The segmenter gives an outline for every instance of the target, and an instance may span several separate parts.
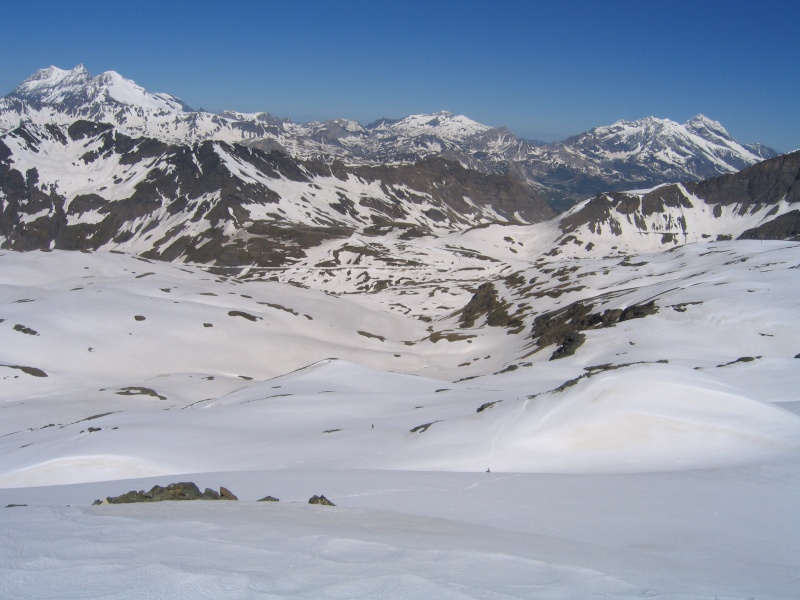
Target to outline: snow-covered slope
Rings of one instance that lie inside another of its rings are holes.
[[[504,599],[644,599],[697,600],[761,598],[791,600],[796,594],[798,524],[794,516],[800,496],[797,460],[754,467],[628,475],[562,475],[301,470],[210,473],[191,476],[201,487],[226,485],[239,496],[240,502],[192,502],[98,506],[88,506],[96,498],[175,482],[174,476],[84,485],[0,490],[0,504],[27,503],[26,507],[0,509],[0,589],[5,597],[46,598],[85,598],[88,594],[118,600],[146,597],[197,598],[287,598]],[[337,507],[308,506],[308,497],[324,492]],[[254,501],[268,494],[281,498],[279,503]]]
[[[599,598],[791,598],[795,591],[796,502],[800,499],[800,407],[797,359],[800,245],[790,242],[732,241],[691,244],[669,252],[602,258],[547,256],[537,252],[534,228],[493,226],[450,236],[450,258],[487,263],[481,277],[494,283],[503,309],[522,323],[491,324],[491,316],[473,309],[471,326],[447,307],[469,299],[445,268],[421,272],[427,285],[395,286],[345,299],[275,282],[245,281],[115,253],[35,252],[0,254],[0,497],[3,505],[25,504],[0,510],[0,593],[35,598],[84,596],[88,586],[106,598],[134,598],[144,594],[300,597],[350,596],[524,598],[533,596]],[[239,501],[88,507],[93,499],[188,479],[209,487],[225,485],[240,497]],[[307,506],[309,496],[324,493],[336,508]],[[574,333],[584,337],[571,354],[558,351]],[[269,494],[282,499],[278,506],[253,501]]]
[[[443,287],[431,269],[424,285],[387,287],[378,294],[351,294],[347,300],[277,283],[219,279],[196,269],[160,264],[118,254],[49,253],[3,254],[1,360],[4,382],[4,437],[0,438],[0,479],[6,486],[87,480],[136,474],[179,473],[236,468],[259,469],[298,467],[497,471],[651,471],[745,462],[794,450],[800,442],[800,419],[773,407],[775,402],[793,402],[796,382],[798,245],[741,241],[688,245],[679,252],[593,260],[546,258],[494,281],[499,304],[465,322],[468,289],[432,306],[425,291]],[[172,453],[173,433],[209,431],[238,443],[204,454],[202,435],[181,442],[184,452]],[[363,452],[375,440],[372,425],[380,432],[381,452]],[[100,444],[116,461],[95,460]],[[514,318],[500,324],[491,319],[502,311]],[[102,435],[87,434],[88,426],[102,429]],[[134,424],[147,418],[146,429]]]
[[[2,252],[0,263],[0,505],[0,523],[0,596],[84,598],[87,586],[103,597],[175,596],[371,597],[518,598],[793,598],[795,590],[797,522],[793,517],[800,494],[800,376],[797,367],[800,245],[792,242],[738,240],[689,244],[666,252],[601,256],[551,255],[541,233],[559,234],[555,222],[536,226],[489,226],[415,243],[410,249],[432,261],[415,269],[351,265],[329,284],[351,292],[344,298],[274,282],[214,275],[198,268],[103,252]],[[89,507],[93,499],[188,479],[208,487],[227,486],[241,501]],[[395,284],[355,294],[348,277],[372,279],[391,270]],[[308,497],[324,492],[338,507],[307,506]],[[267,495],[280,497],[279,505],[253,502]],[[281,269],[280,277],[299,278],[299,269]]]

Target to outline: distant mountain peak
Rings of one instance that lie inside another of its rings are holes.
[[[33,100],[44,103],[57,101],[61,90],[66,87],[85,85],[90,76],[82,63],[71,70],[64,70],[54,66],[47,67],[38,71],[26,79],[11,92],[10,96],[26,100]]]
[[[691,125],[689,124],[698,125],[707,125],[715,127],[721,127],[721,123],[715,120],[709,118],[703,114],[697,114],[696,116],[686,122],[685,125]]]
[[[662,129],[666,127],[681,127],[680,124],[668,118],[663,118],[652,116],[647,116],[639,119],[630,120],[626,119],[620,119],[609,125],[595,127],[590,131],[600,131],[627,128],[647,129],[651,130],[656,129]]]
[[[64,70],[52,65],[46,68],[39,70],[24,81],[22,86],[29,82],[41,82],[56,83],[68,79],[80,78],[89,76],[87,69],[82,63],[70,70]]]
[[[463,115],[456,115],[448,111],[443,110],[430,114],[414,114],[395,121],[386,119],[377,128],[390,129],[407,136],[434,135],[448,141],[462,141],[472,136],[492,129],[491,127],[481,124]]]
[[[15,88],[9,96],[26,102],[37,107],[45,106],[68,112],[75,112],[83,116],[105,112],[104,105],[110,104],[119,105],[154,111],[183,112],[190,110],[188,106],[179,99],[168,94],[151,93],[131,80],[125,78],[115,71],[107,71],[93,78],[82,63],[70,70],[65,70],[52,66],[38,71]]]
[[[698,135],[703,138],[711,140],[719,138],[728,142],[734,142],[733,138],[722,125],[720,122],[710,119],[704,115],[700,114],[686,122],[684,126],[687,130]]]

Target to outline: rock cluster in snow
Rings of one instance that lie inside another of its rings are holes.
[[[180,482],[164,486],[156,485],[146,492],[144,490],[138,491],[133,490],[119,496],[107,497],[104,501],[96,500],[94,505],[107,504],[125,504],[147,502],[198,500],[238,500],[226,487],[221,487],[218,492],[208,487],[202,494],[196,484],[192,482]]]

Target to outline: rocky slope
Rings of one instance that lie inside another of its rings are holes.
[[[305,251],[329,239],[348,239],[354,234],[411,237],[442,233],[490,223],[527,223],[552,217],[552,211],[538,194],[508,175],[483,174],[437,158],[395,167],[348,167],[316,161],[298,161],[278,151],[266,152],[253,148],[209,140],[191,145],[176,145],[149,138],[131,138],[107,124],[79,120],[68,126],[26,124],[0,137],[0,242],[4,248],[19,250],[59,248],[70,249],[113,249],[140,253],[149,257],[221,265],[282,265],[306,257]]]
[[[797,222],[800,211],[800,151],[770,159],[737,173],[709,179],[701,182],[665,185],[645,192],[601,194],[577,206],[559,218],[559,227],[563,235],[559,241],[561,245],[581,246],[587,244],[623,245],[634,248],[654,250],[686,243],[716,239],[774,239],[797,240],[799,232]]]

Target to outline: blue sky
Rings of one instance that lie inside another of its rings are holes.
[[[195,108],[268,112],[301,120],[347,117],[366,123],[378,118],[447,110],[493,126],[505,125],[519,136],[552,141],[621,119],[636,119],[651,115],[684,121],[699,113],[720,121],[740,142],[762,142],[784,152],[800,148],[800,50],[796,30],[800,17],[800,1],[620,1],[493,0],[364,2],[360,1],[268,1],[184,2],[173,0],[124,2],[6,1],[0,30],[0,94],[8,93],[25,77],[51,64],[68,69],[82,62],[93,75],[112,69],[152,91],[173,93]]]

